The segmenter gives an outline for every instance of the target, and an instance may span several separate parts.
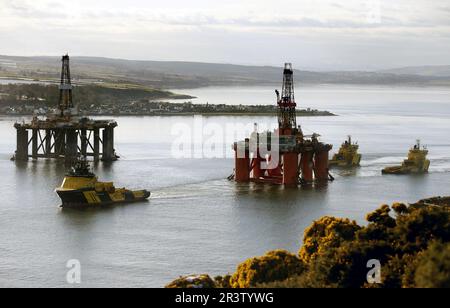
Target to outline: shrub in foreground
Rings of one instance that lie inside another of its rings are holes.
[[[236,272],[231,276],[219,277],[209,283],[201,284],[207,287],[230,287],[237,288],[260,287],[313,288],[381,288],[421,288],[450,287],[450,198],[431,198],[408,206],[399,202],[390,207],[386,205],[367,215],[368,224],[360,227],[356,222],[345,219],[326,217],[314,222],[305,232],[303,243],[298,256],[282,250],[272,251],[261,257],[252,258],[239,265]],[[381,284],[367,284],[368,261],[375,259],[381,262]]]
[[[301,274],[304,271],[305,267],[301,260],[295,255],[283,250],[269,251],[265,256],[249,259],[238,266],[236,273],[231,277],[230,282],[231,287],[236,288],[243,288],[254,287],[261,283],[269,282],[282,281],[289,277]]]

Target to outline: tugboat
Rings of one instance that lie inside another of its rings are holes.
[[[143,201],[149,198],[151,194],[149,191],[145,190],[132,191],[124,188],[115,188],[112,182],[99,182],[96,176],[90,170],[90,166],[85,159],[78,159],[64,179],[62,185],[55,190],[61,199],[63,208],[75,208],[98,207],[121,203],[126,203]]]
[[[384,174],[396,174],[400,175],[409,174],[420,174],[427,173],[431,162],[427,159],[428,151],[426,147],[421,146],[419,139],[415,146],[411,148],[409,152],[408,157],[401,166],[397,166],[389,167],[385,168],[382,172]]]
[[[359,147],[358,143],[352,143],[352,139],[349,135],[347,140],[343,143],[338,153],[333,156],[332,160],[330,160],[329,165],[331,167],[341,167],[345,168],[354,167],[359,167],[362,156],[358,153]]]

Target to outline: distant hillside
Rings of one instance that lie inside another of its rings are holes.
[[[448,66],[426,66],[408,67],[393,69],[381,71],[381,73],[405,74],[414,75],[424,76],[441,77],[450,77],[450,65],[446,65]]]
[[[71,57],[72,73],[77,83],[88,83],[103,82],[121,84],[134,84],[156,88],[191,88],[208,86],[251,85],[280,84],[282,77],[282,67],[254,66],[185,62],[140,61],[89,57]],[[309,84],[365,84],[388,85],[441,86],[450,86],[450,74],[419,74],[413,70],[409,72],[405,69],[379,72],[317,72],[296,70],[296,81]],[[60,61],[59,57],[22,57],[0,56],[0,77],[21,78],[29,78],[41,80],[55,80],[59,79]]]

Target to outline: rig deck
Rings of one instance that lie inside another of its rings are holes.
[[[70,121],[54,120],[39,120],[35,118],[31,123],[17,123],[13,126],[17,129],[17,147],[14,159],[18,161],[26,161],[30,158],[35,159],[41,158],[60,159],[64,159],[68,163],[75,161],[80,155],[94,158],[94,161],[113,161],[117,159],[114,147],[114,128],[117,127],[117,122],[110,120],[94,120],[83,118],[79,120],[71,119]]]

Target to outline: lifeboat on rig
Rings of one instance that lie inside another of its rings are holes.
[[[147,200],[151,194],[148,190],[141,190],[133,191],[123,188],[115,188],[113,183],[109,182],[99,182],[97,177],[90,170],[89,165],[85,159],[77,161],[63,180],[61,187],[57,188],[56,192],[62,200],[62,207],[82,208],[85,207],[98,207],[121,203],[129,203]]]
[[[428,151],[426,147],[421,146],[419,139],[415,146],[410,149],[407,159],[403,162],[401,166],[397,166],[389,167],[385,168],[382,172],[384,174],[420,174],[427,173],[431,162],[427,159]]]
[[[343,167],[341,168],[359,167],[360,165],[362,155],[358,153],[359,147],[358,143],[353,143],[351,136],[348,136],[348,140],[344,142],[338,152],[333,157],[331,161],[330,159],[329,166],[332,167]]]

